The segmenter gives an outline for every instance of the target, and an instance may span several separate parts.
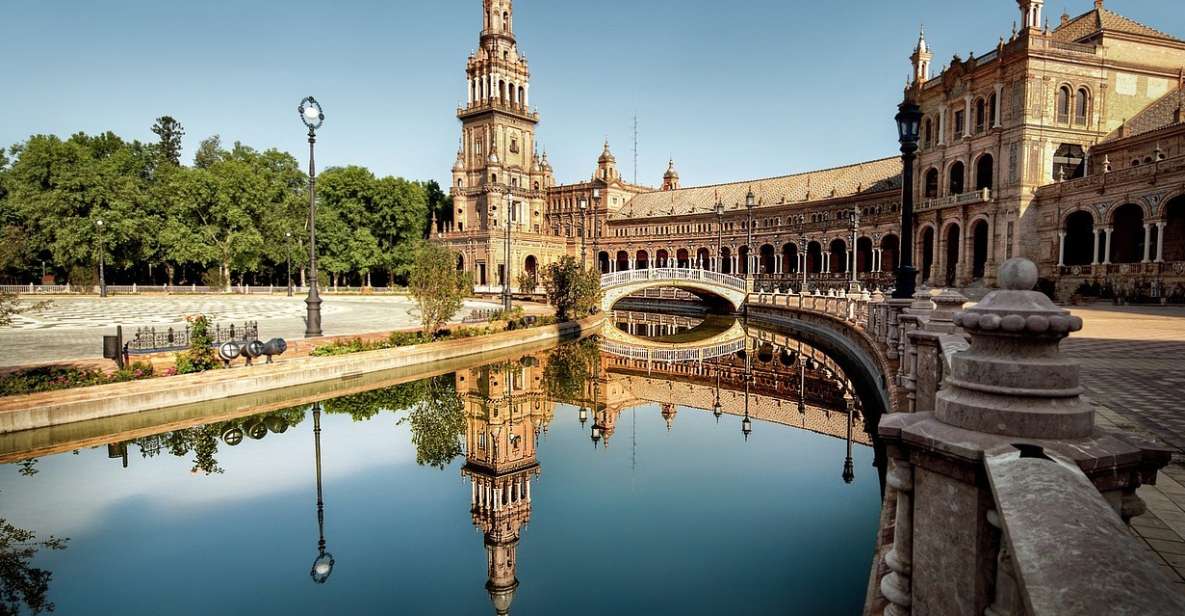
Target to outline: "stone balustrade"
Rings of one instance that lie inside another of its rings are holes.
[[[913,300],[887,300],[878,294],[864,302],[857,324],[896,362],[895,380],[901,394],[895,412],[882,418],[878,430],[889,460],[879,555],[866,613],[904,615],[1185,614],[1185,596],[1175,589],[1124,523],[1144,510],[1135,488],[1155,481],[1156,471],[1170,460],[1168,451],[1095,426],[1093,409],[1082,397],[1077,364],[1059,354],[1059,340],[1081,328],[1081,321],[1031,289],[1038,276],[1033,263],[1015,258],[1001,266],[1001,289],[964,310],[965,298],[950,290],[936,295],[923,288]],[[841,308],[814,298],[805,304],[834,315]]]

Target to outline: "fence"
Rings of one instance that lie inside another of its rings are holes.
[[[187,325],[184,329],[169,328],[159,331],[154,327],[139,327],[131,337],[124,343],[124,351],[129,355],[140,355],[161,352],[184,350],[190,346],[191,334],[191,327]],[[259,339],[258,322],[252,321],[237,327],[234,323],[227,326],[214,324],[211,332],[215,347],[229,341],[245,342]]]

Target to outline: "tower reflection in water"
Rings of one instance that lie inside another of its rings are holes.
[[[516,362],[457,372],[457,391],[462,393],[466,412],[466,461],[460,473],[471,482],[471,521],[483,534],[486,553],[488,578],[486,588],[497,614],[508,614],[519,584],[517,577],[517,549],[522,529],[529,521],[531,513],[531,481],[541,473],[537,458],[537,446],[541,432],[546,431],[552,409],[542,392],[542,365],[536,357],[528,356]]]
[[[531,484],[542,473],[538,457],[539,440],[551,420],[557,402],[574,406],[582,429],[591,417],[590,437],[594,448],[606,449],[616,433],[617,420],[622,412],[656,404],[668,430],[673,430],[679,407],[707,410],[719,421],[725,414],[739,417],[743,439],[749,440],[757,421],[794,427],[845,439],[846,450],[841,477],[846,484],[854,482],[853,444],[871,445],[867,432],[854,429],[861,417],[859,398],[837,365],[823,353],[797,340],[794,345],[778,347],[751,337],[742,351],[699,362],[650,362],[595,351],[590,354],[540,353],[512,362],[457,372],[456,389],[464,400],[466,421],[466,460],[460,474],[469,480],[472,524],[483,533],[488,579],[485,586],[497,615],[509,614],[520,584],[517,574],[518,545],[532,513]],[[579,382],[569,387],[554,382],[559,375]],[[574,357],[588,365],[555,367],[556,362],[572,362]],[[556,395],[556,390],[567,390],[567,395]]]

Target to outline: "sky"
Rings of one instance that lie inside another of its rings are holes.
[[[638,182],[657,186],[671,156],[685,186],[765,177],[837,166],[896,154],[893,114],[910,67],[908,60],[923,22],[938,70],[953,55],[990,50],[1020,16],[1015,0],[815,0],[596,0],[518,0],[515,4],[515,33],[532,71],[531,102],[543,116],[536,140],[547,150],[560,183],[590,178],[604,139],[608,139],[625,179],[633,179],[634,117],[638,125]],[[0,144],[20,143],[33,134],[113,131],[127,139],[155,140],[150,128],[156,116],[172,115],[185,126],[184,159],[189,162],[200,140],[213,134],[261,149],[279,147],[307,163],[307,142],[296,108],[305,95],[321,101],[327,118],[318,135],[317,166],[360,164],[379,174],[448,182],[460,134],[455,108],[465,102],[465,61],[479,41],[481,0],[283,0],[0,0],[1,105]],[[1106,8],[1185,39],[1185,14],[1176,0],[1107,0]],[[1092,8],[1093,0],[1048,1],[1046,15],[1053,25],[1064,10],[1075,16]]]

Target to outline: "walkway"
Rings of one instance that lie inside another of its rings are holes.
[[[102,299],[95,297],[53,297],[51,306],[43,312],[18,315],[13,327],[0,329],[0,367],[101,357],[103,334],[114,334],[115,324],[123,325],[126,337],[138,326],[155,326],[158,330],[182,325],[186,315],[207,314],[221,323],[258,321],[262,337],[303,338],[306,309],[303,297],[222,295],[200,296],[118,296]],[[387,331],[419,325],[412,299],[405,296],[323,296],[323,328],[326,335],[345,335]],[[494,303],[466,302],[466,309],[495,307]]]
[[[1141,487],[1139,494],[1148,506],[1148,513],[1133,519],[1132,526],[1154,551],[1161,565],[1185,593],[1185,407],[1185,307],[1114,307],[1101,305],[1097,307],[1074,307],[1073,312],[1084,319],[1084,329],[1062,343],[1063,351],[1082,362],[1082,381],[1089,396],[1098,406],[1098,423],[1104,427],[1116,427],[1147,435],[1176,450],[1173,462],[1159,473],[1156,486]]]

